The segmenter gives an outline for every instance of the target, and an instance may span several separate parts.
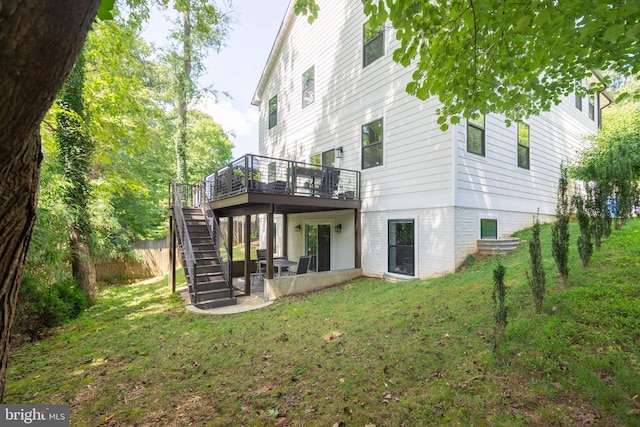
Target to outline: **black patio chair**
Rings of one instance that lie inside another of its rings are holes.
[[[301,256],[299,259],[295,272],[291,270],[289,270],[289,275],[295,275],[306,274],[308,271],[311,256]]]

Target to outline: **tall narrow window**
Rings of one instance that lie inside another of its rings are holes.
[[[363,25],[363,67],[365,67],[384,55],[384,24],[380,24],[373,26],[368,22]]]
[[[530,136],[529,125],[522,123],[518,123],[518,127],[517,131],[518,135],[518,167],[526,169],[530,169]]]
[[[582,111],[582,98],[577,92],[575,95],[575,107],[581,111]]]
[[[497,239],[497,220],[493,219],[481,219],[481,239]]]
[[[412,276],[414,275],[414,260],[415,256],[414,243],[414,219],[405,220],[389,220],[388,225],[388,271],[394,273]]]
[[[376,166],[382,165],[383,161],[382,155],[383,153],[383,119],[379,119],[375,121],[362,126],[362,168],[365,169]]]
[[[467,120],[467,152],[475,154],[482,156],[485,156],[485,116],[480,114],[477,115]]]
[[[269,129],[270,129],[277,125],[278,120],[277,101],[277,96],[275,96],[269,100]]]
[[[592,94],[588,96],[589,108],[589,117],[590,119],[595,121],[595,96],[596,95]]]
[[[302,109],[314,102],[315,98],[315,94],[314,90],[315,84],[315,79],[314,66],[313,66],[305,72],[302,77]]]

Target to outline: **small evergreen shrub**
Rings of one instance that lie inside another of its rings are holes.
[[[567,285],[569,272],[568,263],[568,259],[570,239],[569,226],[571,211],[567,193],[568,187],[568,173],[565,167],[561,165],[557,194],[556,217],[556,221],[553,227],[552,234],[552,253],[557,267],[565,286]]]
[[[526,272],[527,280],[532,292],[537,313],[541,313],[545,290],[545,274],[542,262],[542,255],[540,239],[540,223],[537,215],[536,214],[532,231],[532,237],[529,243],[529,250],[531,261],[531,276],[527,270]]]
[[[492,297],[494,308],[494,322],[495,320],[493,350],[494,354],[497,352],[502,336],[504,330],[507,324],[507,309],[505,304],[505,300],[507,289],[504,280],[506,269],[499,259],[493,271],[494,283]]]
[[[593,251],[593,244],[591,238],[592,230],[590,217],[585,208],[585,202],[582,197],[578,195],[574,195],[572,202],[576,210],[576,216],[581,233],[577,241],[578,250],[582,263],[583,267],[587,267]]]
[[[35,276],[25,275],[20,289],[13,332],[28,335],[32,340],[36,340],[48,329],[59,325],[80,315],[88,306],[88,302],[84,293],[74,283],[60,282],[55,282],[49,285],[40,283]]]

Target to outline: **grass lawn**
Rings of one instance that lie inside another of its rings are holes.
[[[261,310],[234,315],[210,316],[187,313],[178,297],[168,293],[166,278],[149,283],[105,287],[99,294],[98,303],[78,319],[52,332],[42,341],[24,344],[12,350],[5,403],[70,403],[72,425],[89,426],[107,425],[358,426],[486,425],[491,426],[640,426],[640,396],[640,366],[640,220],[634,220],[607,239],[586,270],[581,267],[574,245],[579,231],[573,223],[569,286],[563,289],[550,253],[551,226],[542,225],[542,239],[548,288],[542,315],[536,315],[525,275],[530,260],[526,243],[506,258],[508,323],[498,354],[492,354],[493,331],[492,300],[494,258],[474,263],[458,274],[399,284],[365,277],[318,293],[284,298]],[[526,242],[530,236],[530,229],[517,235]]]

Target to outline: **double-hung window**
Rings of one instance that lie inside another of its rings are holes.
[[[382,118],[362,126],[362,170],[383,164],[383,122]]]
[[[485,115],[479,114],[472,117],[467,120],[467,152],[482,156],[485,156]]]
[[[590,94],[588,97],[589,107],[589,111],[588,111],[590,119],[595,121],[595,94]]]
[[[388,220],[388,272],[412,276],[414,275],[415,258],[414,235],[414,219]]]
[[[303,73],[302,78],[302,109],[314,102],[315,98],[315,75],[314,66],[313,66]]]
[[[384,55],[385,48],[384,43],[384,25],[383,23],[373,26],[368,22],[363,25],[363,67],[366,67],[373,62]]]
[[[517,131],[518,137],[518,167],[526,169],[530,169],[530,132],[529,125],[522,123],[518,123],[518,127]]]
[[[269,129],[270,129],[276,126],[278,121],[277,98],[277,96],[275,96],[269,100],[268,109],[269,107],[268,124]]]

